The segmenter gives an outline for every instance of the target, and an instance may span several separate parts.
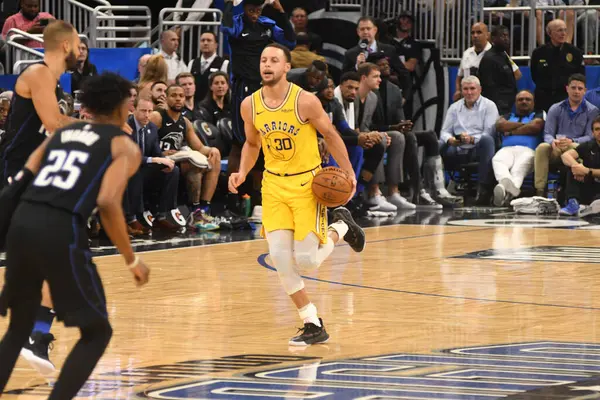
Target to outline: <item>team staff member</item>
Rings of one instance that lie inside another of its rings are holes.
[[[530,66],[532,79],[536,85],[534,96],[536,100],[536,109],[543,110],[547,112],[552,105],[562,101],[567,98],[566,88],[568,79],[572,74],[579,73],[585,75],[585,70],[582,51],[569,43],[566,42],[567,34],[567,28],[565,22],[559,19],[555,19],[548,24],[547,28],[547,32],[550,37],[550,41],[534,50],[531,57]]]

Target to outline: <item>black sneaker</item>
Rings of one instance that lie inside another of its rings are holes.
[[[318,319],[321,325],[320,327],[312,323],[305,323],[303,328],[299,328],[300,335],[294,337],[289,341],[289,345],[294,346],[306,346],[314,344],[327,343],[329,336],[325,329],[323,322],[321,318]]]
[[[344,237],[344,239],[350,246],[355,252],[362,252],[366,245],[366,239],[364,231],[354,220],[349,210],[344,207],[339,207],[333,210],[333,222],[344,221],[348,227],[348,231]]]
[[[55,339],[51,333],[46,334],[39,332],[33,332],[31,336],[30,336],[22,349],[20,354],[28,361],[33,368],[43,375],[49,375],[55,372],[56,369],[54,365],[49,359],[48,350],[52,348],[52,343]]]

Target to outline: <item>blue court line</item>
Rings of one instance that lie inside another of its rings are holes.
[[[472,297],[456,296],[414,291],[394,289],[364,285],[348,283],[317,278],[316,277],[302,276],[302,278],[307,280],[349,287],[387,292],[400,293],[421,296],[433,297],[449,299],[466,300],[495,303],[499,303],[537,306],[570,309],[600,310],[600,307],[582,306],[575,306],[559,304],[504,300],[500,300]],[[435,234],[422,235],[369,241],[368,243],[376,243],[390,241],[406,240],[410,239],[439,236],[472,232],[492,229],[494,228],[482,228],[484,229],[468,230]],[[266,262],[266,258],[270,253],[264,253],[257,258],[257,262],[263,267],[272,271],[277,270]],[[347,246],[347,244],[339,246]]]

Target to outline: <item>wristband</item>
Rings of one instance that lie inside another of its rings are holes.
[[[136,255],[134,261],[130,264],[125,265],[130,269],[133,269],[139,265],[140,260],[139,256]]]

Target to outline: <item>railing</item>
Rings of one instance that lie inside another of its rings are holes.
[[[63,19],[69,22],[74,26],[76,30],[82,34],[84,34],[92,39],[92,33],[96,33],[92,29],[91,24],[94,14],[95,9],[76,0],[64,0],[63,9]],[[94,0],[93,1],[110,4],[106,1]],[[95,48],[95,44],[91,43],[90,46]],[[109,17],[110,12],[104,14]],[[110,21],[105,24],[109,27]]]
[[[90,39],[92,47],[105,48],[115,48],[117,43],[128,43],[132,45],[140,41],[145,41],[150,42],[151,38],[151,10],[146,6],[99,6],[94,9],[90,23]],[[142,23],[133,27],[127,24],[137,21]],[[140,31],[141,35],[133,34]]]
[[[56,18],[64,20],[71,22],[68,9],[70,7],[69,3],[65,0],[43,0],[42,6],[42,10],[51,14]],[[102,5],[111,6],[110,2],[106,0],[89,0],[87,1],[93,3],[96,5]],[[83,30],[79,29],[77,30],[81,32]],[[93,10],[93,6],[89,8]],[[83,6],[86,5],[79,3]]]
[[[200,57],[201,53],[199,43],[199,39],[200,35],[203,31],[203,27],[208,27],[219,37],[219,43],[218,54],[222,56],[223,48],[223,35],[219,28],[222,22],[222,11],[218,9],[186,8],[165,8],[160,11],[158,29],[159,37],[162,32],[173,27],[182,27],[181,34],[179,52],[182,59],[188,62],[196,58]],[[171,14],[167,16],[167,13],[173,13],[176,12],[184,15],[192,13],[213,14],[215,21],[188,21],[182,16],[181,21],[174,21]],[[153,43],[152,47],[160,47],[159,41]]]
[[[32,64],[37,63],[41,60],[37,59],[32,59],[28,60],[20,60],[16,62],[13,66],[12,70],[12,74],[19,75],[25,66]]]
[[[357,11],[362,13],[362,0],[331,0],[329,3],[329,7],[330,11]]]

